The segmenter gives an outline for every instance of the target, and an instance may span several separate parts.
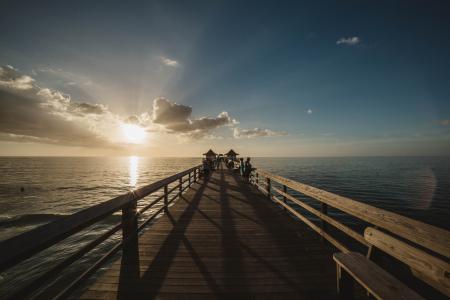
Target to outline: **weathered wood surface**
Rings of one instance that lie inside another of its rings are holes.
[[[374,225],[378,226],[407,239],[421,245],[446,257],[450,258],[450,232],[446,230],[388,211],[360,202],[341,196],[298,182],[258,169],[257,172],[263,176],[313,198]]]
[[[388,300],[392,299],[405,300],[423,300],[425,299],[409,288],[397,279],[361,254],[353,252],[347,253],[338,253],[334,254],[334,259],[341,270],[338,270],[338,275],[344,271],[351,275],[355,280],[365,288],[377,299],[384,299]],[[340,292],[345,293],[345,291],[341,291]]]
[[[154,224],[140,236],[136,243],[127,247],[120,258],[108,267],[80,294],[82,299],[154,299],[212,299],[216,298],[227,299],[336,299],[335,266],[332,257],[333,250],[323,244],[316,233],[303,224],[288,216],[286,211],[279,208],[258,192],[254,186],[244,183],[238,174],[226,169],[219,169],[213,173],[209,180],[201,180],[195,184]]]
[[[450,297],[450,280],[449,276],[450,272],[450,264],[417,248],[407,244],[397,239],[374,228],[368,227],[363,234],[368,242],[411,267],[416,273],[421,273],[423,279],[431,285],[445,294]]]

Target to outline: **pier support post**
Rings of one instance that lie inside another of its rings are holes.
[[[260,174],[256,173],[256,184],[260,183],[259,182],[259,175]]]
[[[270,200],[271,198],[271,182],[270,178],[267,177],[266,179],[267,185],[267,196]]]
[[[137,233],[138,226],[137,221],[137,201],[133,201],[128,204],[122,209],[122,237],[123,241],[127,240],[128,239]]]

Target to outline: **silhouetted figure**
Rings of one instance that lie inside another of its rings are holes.
[[[248,157],[245,163],[244,170],[244,177],[247,182],[249,182],[251,172],[254,170],[252,166],[250,161],[250,157]]]
[[[241,176],[245,176],[244,175],[245,166],[243,158],[240,158],[239,167],[240,172]]]
[[[210,170],[210,165],[209,160],[205,159],[204,158],[202,162],[203,166],[203,174],[205,178],[208,176],[209,176]]]

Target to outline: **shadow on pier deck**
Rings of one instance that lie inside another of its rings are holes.
[[[219,168],[206,180],[198,180],[153,226],[122,251],[122,256],[99,275],[95,282],[84,290],[80,298],[89,299],[118,298],[123,299],[150,299],[154,298],[167,299],[209,299],[213,298],[232,299],[240,298],[275,299],[336,299],[336,271],[332,256],[332,248],[324,246],[317,234],[304,224],[287,217],[287,213],[270,201],[253,186],[244,182],[240,176],[225,168]]]

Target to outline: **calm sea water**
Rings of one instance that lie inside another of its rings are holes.
[[[283,176],[322,189],[363,202],[450,230],[450,157],[347,157],[339,158],[254,158],[254,165]]]
[[[2,157],[0,163],[0,240],[6,239],[20,233],[101,202],[140,186],[151,183],[201,163],[201,158],[155,158],[133,157],[107,158],[54,158],[50,157],[38,158],[18,158]],[[346,158],[253,158],[253,165],[280,175],[407,216],[450,230],[450,157],[350,157]],[[9,293],[9,287],[18,285],[36,276],[51,263],[57,262],[108,228],[119,220],[120,216],[113,217],[45,251],[39,255],[0,275],[0,298]],[[117,236],[104,243],[101,248],[72,267],[73,274],[81,268],[80,264],[89,264],[93,257],[100,254],[111,246],[119,237]],[[349,217],[333,212],[344,221],[353,222]]]

